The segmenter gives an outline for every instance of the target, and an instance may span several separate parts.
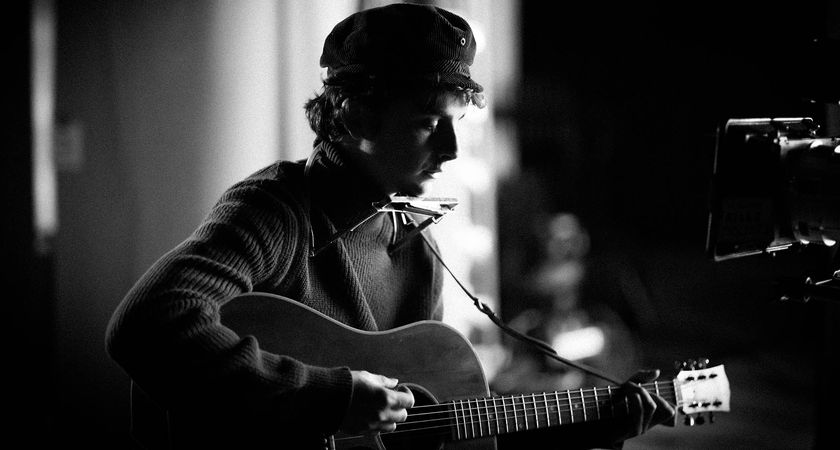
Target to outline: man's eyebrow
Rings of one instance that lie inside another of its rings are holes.
[[[420,109],[419,114],[424,115],[447,116],[451,115],[447,113],[448,105],[444,102],[433,102],[430,104],[428,104],[421,108]],[[466,114],[464,111],[457,119],[463,118]]]
[[[443,110],[436,110],[431,108],[424,111],[419,112],[417,116],[425,118],[431,116],[444,118],[445,117],[451,117],[457,120],[463,119],[466,115],[466,113],[463,113],[457,116],[448,114]]]
[[[454,100],[458,103],[459,99],[463,103],[462,99],[456,95],[453,95],[444,93],[442,94],[432,94],[424,99],[418,99],[418,105],[421,113],[426,114],[439,115],[444,116],[446,110],[450,106],[450,102]]]

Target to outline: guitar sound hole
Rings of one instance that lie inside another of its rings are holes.
[[[409,388],[414,396],[415,402],[414,409],[410,410],[408,420],[402,424],[398,424],[396,433],[388,433],[381,435],[382,441],[386,449],[413,450],[439,450],[443,448],[444,439],[449,436],[448,415],[444,406],[433,407],[439,403],[431,393],[421,386],[408,383],[403,384]]]

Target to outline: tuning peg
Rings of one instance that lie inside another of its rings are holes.
[[[690,426],[694,426],[695,424],[695,419],[693,415],[686,415],[685,419],[684,420],[685,425]]]
[[[715,423],[715,417],[713,412],[709,412],[707,413],[708,417],[709,423]]]
[[[703,425],[705,422],[705,417],[701,415],[697,415],[695,421],[697,425]]]
[[[677,361],[676,360],[675,365],[678,370],[693,370],[696,363],[697,362],[693,359],[690,359],[682,361]]]
[[[704,369],[708,367],[710,360],[707,358],[702,357],[695,359],[690,359],[682,361],[675,361],[674,363],[675,369],[680,370],[691,370]]]

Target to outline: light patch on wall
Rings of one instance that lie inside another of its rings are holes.
[[[39,0],[33,3],[32,30],[32,93],[33,157],[34,221],[36,234],[35,249],[42,253],[49,250],[49,240],[58,230],[57,186],[54,153],[55,77],[56,20],[53,2],[49,0]]]
[[[82,171],[85,162],[84,145],[84,128],[82,123],[77,120],[58,123],[55,130],[55,160],[58,170],[62,172],[77,173]]]
[[[208,141],[211,146],[204,170],[204,191],[208,197],[208,202],[213,202],[222,190],[243,177],[277,159],[279,144],[279,51],[277,2],[266,0],[250,0],[239,2],[217,2],[213,17],[213,76],[212,123],[207,131],[211,135]]]
[[[553,348],[562,356],[570,360],[580,360],[598,355],[604,350],[606,340],[604,332],[600,327],[594,326],[590,326],[563,332],[555,336],[552,342]]]

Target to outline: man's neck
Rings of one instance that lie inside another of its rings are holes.
[[[318,202],[334,221],[336,226],[346,225],[357,216],[372,212],[372,203],[381,201],[389,197],[389,193],[376,182],[357,159],[352,156],[354,152],[345,148],[338,148],[336,144],[323,143],[321,150],[323,158],[317,166],[313,174],[313,192],[316,196]]]
[[[371,155],[368,141],[363,140],[347,139],[336,144],[336,150],[339,156],[344,162],[348,169],[356,173],[360,179],[364,179],[378,198],[384,198],[396,193],[394,188],[388,188],[388,183],[382,169],[376,164],[374,159]]]

